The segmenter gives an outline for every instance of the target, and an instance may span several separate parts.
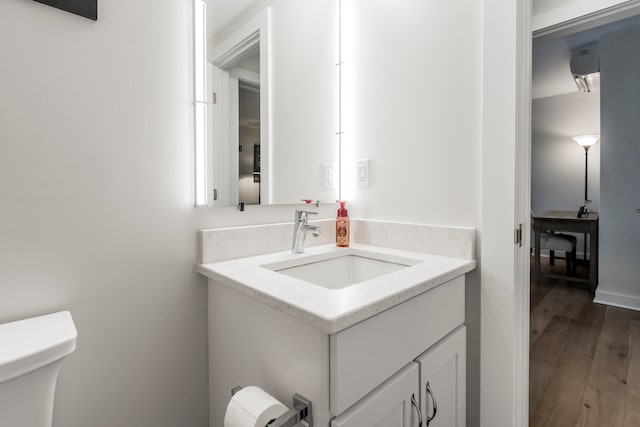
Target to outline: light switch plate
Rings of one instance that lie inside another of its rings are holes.
[[[324,188],[334,189],[336,187],[335,182],[336,184],[335,172],[337,169],[335,163],[323,163],[323,167],[322,176],[323,183],[322,184]]]
[[[370,186],[370,160],[366,159],[356,161],[356,175],[357,187],[361,188]]]

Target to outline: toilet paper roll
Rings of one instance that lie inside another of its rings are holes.
[[[233,396],[228,404],[224,420],[224,427],[264,427],[273,419],[275,419],[287,412],[288,408],[272,396],[260,388],[255,386],[249,386],[243,388]]]

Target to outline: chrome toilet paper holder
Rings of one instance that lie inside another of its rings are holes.
[[[271,420],[265,427],[293,427],[297,424],[303,421],[307,424],[308,427],[313,427],[312,404],[310,400],[299,394],[295,393],[293,396],[293,409],[290,410],[276,419]],[[231,392],[232,396],[242,389],[241,385],[232,388]]]

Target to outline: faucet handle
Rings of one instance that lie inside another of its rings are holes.
[[[309,214],[316,215],[318,214],[318,212],[303,210],[296,210],[295,213],[295,221],[305,221],[307,217]]]

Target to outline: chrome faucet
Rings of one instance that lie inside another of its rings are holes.
[[[308,215],[316,215],[317,212],[301,210],[295,210],[294,234],[293,232],[292,253],[304,253],[304,245],[306,237],[306,233],[309,231],[316,237],[321,234],[321,230],[319,226],[309,225],[308,222]]]

